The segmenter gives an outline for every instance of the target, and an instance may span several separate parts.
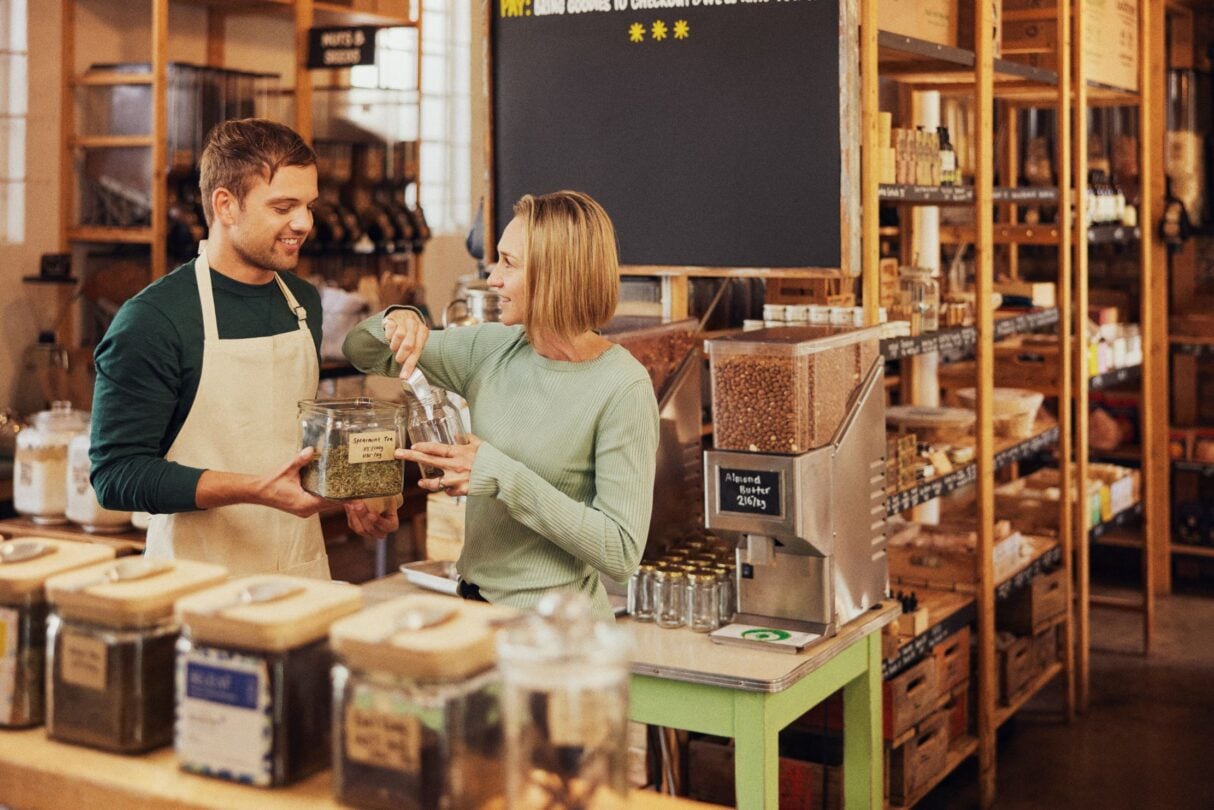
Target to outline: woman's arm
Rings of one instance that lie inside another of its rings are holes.
[[[626,580],[635,570],[645,549],[650,522],[657,451],[659,417],[650,382],[646,378],[620,392],[597,426],[595,446],[595,496],[589,505],[569,497],[523,464],[509,457],[488,443],[481,443],[476,451],[467,493],[492,497],[504,503],[513,518],[618,582]]]

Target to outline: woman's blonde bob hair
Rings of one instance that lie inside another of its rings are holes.
[[[529,334],[544,333],[567,339],[603,326],[613,317],[619,298],[619,266],[615,231],[611,221],[601,205],[583,192],[559,191],[543,195],[524,195],[514,206],[514,213],[524,224],[524,265],[527,305],[524,327]]]

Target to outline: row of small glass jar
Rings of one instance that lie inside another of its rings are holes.
[[[736,596],[733,564],[709,564],[665,562],[643,563],[629,581],[628,596],[628,611],[635,621],[651,621],[666,629],[687,627],[696,632],[711,632],[731,620],[736,610]]]

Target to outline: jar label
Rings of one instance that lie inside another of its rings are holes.
[[[15,699],[15,693],[18,638],[18,611],[0,607],[0,722],[11,723]]]
[[[420,767],[421,724],[419,718],[410,713],[408,706],[394,693],[364,685],[356,687],[345,710],[345,756],[351,761],[408,774],[417,773]]]
[[[62,636],[62,654],[61,677],[65,683],[99,691],[105,691],[107,687],[107,667],[108,649],[103,641],[72,632],[64,632]]]
[[[177,716],[175,746],[179,761],[185,770],[261,786],[270,786],[272,779],[272,746],[273,732],[268,672],[265,662],[256,657],[213,648],[198,646],[177,658]]]
[[[348,463],[353,464],[373,462],[393,461],[397,443],[397,434],[393,431],[367,431],[369,432],[351,433],[348,440]]]

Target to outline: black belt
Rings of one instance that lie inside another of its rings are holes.
[[[482,595],[478,586],[462,579],[458,581],[457,590],[460,597],[466,600],[488,602],[488,600]]]

